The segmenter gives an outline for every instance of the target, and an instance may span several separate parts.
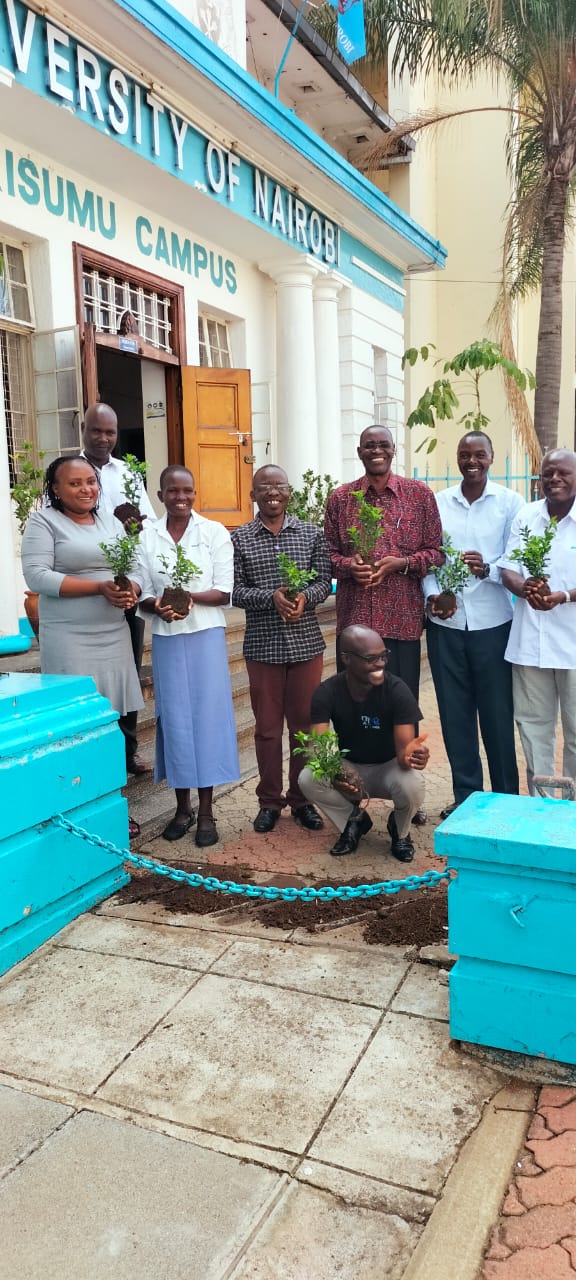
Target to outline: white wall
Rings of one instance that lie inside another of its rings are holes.
[[[387,372],[388,394],[393,398],[397,396],[401,405],[403,397],[403,380],[401,368],[401,359],[404,348],[403,315],[357,289],[351,287],[342,290],[338,303],[343,446],[343,475],[337,478],[342,482],[355,478],[362,470],[357,459],[356,450],[361,431],[375,421],[374,405],[375,391],[374,360],[375,348],[387,352]],[[397,467],[401,473],[404,469],[404,433],[402,428],[397,434]]]
[[[171,0],[173,7],[186,17],[225,52],[243,66],[246,67],[246,25],[245,0]]]

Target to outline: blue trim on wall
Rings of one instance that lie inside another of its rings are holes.
[[[324,175],[351,195],[364,207],[381,219],[398,234],[430,259],[431,266],[445,266],[447,250],[370,182],[287,108],[276,99],[232,59],[207,38],[165,0],[114,0],[117,5],[225,93],[235,102],[292,147],[299,155],[312,162]]]

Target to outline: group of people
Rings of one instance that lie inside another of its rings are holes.
[[[297,735],[335,729],[340,747],[360,778],[364,794],[393,800],[388,822],[392,856],[405,863],[414,858],[411,824],[426,822],[423,773],[430,754],[419,732],[420,645],[423,625],[455,793],[443,816],[483,786],[478,727],[484,743],[493,791],[518,792],[513,722],[516,717],[526,757],[530,790],[534,774],[553,774],[558,705],[563,719],[565,773],[576,776],[576,613],[568,607],[576,601],[576,455],[562,449],[546,455],[542,468],[542,499],[525,507],[517,494],[489,481],[493,445],[484,433],[466,434],[456,449],[462,482],[435,496],[425,484],[393,473],[394,445],[389,429],[373,425],[362,432],[357,453],[365,474],[331,493],[323,531],[289,514],[290,482],[281,467],[266,464],[253,477],[254,520],[232,532],[194,512],[195,480],[185,466],[169,465],[160,476],[158,497],[166,513],[158,520],[143,486],[140,501],[140,537],[128,585],[114,583],[102,546],[125,531],[115,514],[123,503],[124,464],[113,457],[118,425],[113,409],[99,402],[85,413],[82,454],[56,459],[47,469],[44,505],[30,516],[21,555],[28,587],[40,594],[40,665],[47,674],[89,674],[119,714],[129,772],[149,770],[137,749],[137,713],[142,704],[139,677],[145,615],[151,615],[156,721],[155,779],[175,789],[176,811],[162,834],[177,841],[196,824],[195,843],[204,848],[219,840],[212,806],[214,785],[238,780],[239,766],[225,639],[225,606],[231,603],[246,611],[244,651],[254,715],[258,775],[255,832],[271,832],[286,805],[299,825],[319,831],[325,814],[339,831],[332,855],[351,854],[373,824],[354,787],[320,780],[299,754]],[[554,516],[558,525],[551,545],[547,595],[512,556],[526,526],[540,533]],[[448,609],[434,574],[444,562],[443,534],[463,553],[471,577]],[[336,577],[337,674],[322,682],[324,641],[315,610],[329,595]],[[382,513],[380,535],[369,565],[356,551],[351,531],[358,519],[358,493]],[[165,604],[163,594],[171,567],[181,554],[194,565],[186,605]],[[282,584],[280,553],[294,562],[308,583],[294,593]],[[288,788],[283,790],[283,734],[285,721],[289,732]],[[192,809],[191,788],[198,790],[198,814]]]

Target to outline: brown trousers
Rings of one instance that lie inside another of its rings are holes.
[[[255,747],[260,778],[256,791],[260,807],[281,810],[286,804],[295,809],[307,803],[298,785],[298,777],[304,764],[302,756],[293,754],[296,732],[310,732],[310,706],[312,694],[321,682],[323,659],[322,654],[307,661],[291,664],[271,664],[247,659],[246,663],[249,679],[251,703],[255,719]],[[290,752],[288,789],[285,798],[282,791],[283,771],[282,740],[285,719],[288,727]]]

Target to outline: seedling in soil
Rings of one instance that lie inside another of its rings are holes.
[[[178,543],[175,549],[175,560],[171,563],[166,556],[159,556],[163,568],[162,573],[169,578],[169,585],[165,588],[160,602],[162,606],[168,606],[181,617],[187,617],[191,595],[186,587],[194,577],[200,575],[201,569],[185,556],[182,546]]]
[[[140,462],[135,455],[127,454],[122,459],[126,469],[123,478],[123,490],[125,501],[116,508],[114,514],[124,524],[131,519],[136,519],[140,517],[140,510],[139,506],[149,466],[146,462]]]
[[[281,552],[278,555],[278,563],[282,579],[282,585],[286,598],[291,601],[295,601],[297,597],[317,576],[317,570],[300,570],[296,562],[288,557],[285,553]]]
[[[11,494],[20,533],[23,534],[29,515],[37,506],[42,495],[44,479],[44,471],[35,465],[33,444],[29,441],[25,441],[17,452],[10,456],[17,472],[17,479],[11,490]],[[44,451],[39,451],[38,458],[41,463],[45,455]]]
[[[133,569],[140,532],[138,524],[134,522],[126,534],[117,536],[111,543],[99,543],[107,564],[114,574],[114,581],[122,590],[131,591],[132,587],[128,574]]]
[[[529,576],[542,582],[539,594],[548,595],[550,591],[547,580],[548,561],[551,548],[557,529],[557,519],[552,517],[543,535],[533,535],[527,526],[523,526],[520,531],[522,546],[511,552],[510,559],[522,564],[528,572]]]
[[[370,564],[379,540],[384,531],[384,524],[385,516],[383,510],[368,503],[362,490],[351,492],[357,503],[356,522],[346,530],[354,549],[364,563]]]
[[[306,757],[307,764],[315,778],[332,786],[353,803],[358,804],[367,794],[361,777],[357,770],[344,758],[347,753],[347,749],[340,749],[337,734],[330,728],[319,734],[308,734],[301,731],[296,734],[296,738],[300,745],[294,749],[294,754],[300,754]]]
[[[444,532],[442,544],[442,549],[446,557],[445,563],[441,567],[433,569],[442,593],[436,598],[435,605],[443,612],[448,612],[456,606],[456,596],[466,584],[470,577],[470,569],[463,559],[463,553],[455,549],[448,534]]]

